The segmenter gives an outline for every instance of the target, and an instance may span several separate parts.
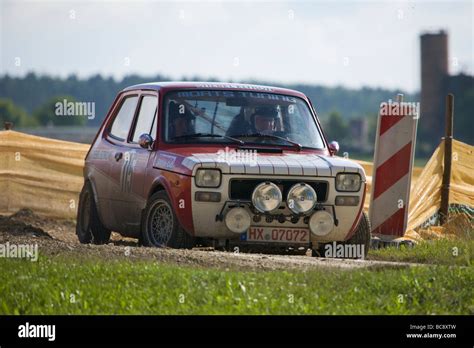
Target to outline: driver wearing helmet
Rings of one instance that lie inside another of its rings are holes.
[[[173,100],[169,105],[169,128],[170,126],[169,135],[170,139],[184,135],[194,133],[194,122],[195,116],[188,110],[184,106],[176,104]]]
[[[276,108],[268,106],[252,108],[242,108],[241,112],[236,116],[234,118],[225,135],[231,136],[258,133],[271,133],[277,129],[277,122],[279,115]]]
[[[251,116],[252,132],[256,133],[271,134],[277,130],[277,120],[279,116],[278,112],[275,108],[271,107],[260,107],[255,110],[255,113]]]

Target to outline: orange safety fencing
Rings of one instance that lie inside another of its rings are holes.
[[[83,162],[90,145],[51,139],[10,131],[0,131],[0,213],[13,213],[22,208],[29,208],[39,214],[66,219],[74,219],[76,215],[79,195],[83,182]],[[408,230],[405,236],[411,239],[420,239],[421,237],[415,230],[439,211],[443,170],[444,142],[441,142],[424,168],[413,167],[408,218]],[[474,208],[474,147],[470,145],[454,140],[450,198],[450,204],[457,204]],[[364,206],[367,211],[369,206],[372,178],[372,163],[364,161],[356,161],[364,167],[367,177],[367,193]]]

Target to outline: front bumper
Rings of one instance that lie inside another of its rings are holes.
[[[316,204],[315,210],[324,210],[333,216],[334,222],[334,228],[326,236],[317,236],[311,233],[310,237],[311,243],[320,243],[346,240],[350,234],[354,225],[360,214],[365,190],[364,182],[359,192],[342,193],[335,190],[335,177],[319,177],[297,176],[269,176],[263,179],[261,175],[244,175],[223,175],[220,187],[215,189],[199,188],[192,184],[192,210],[194,233],[196,237],[220,239],[240,240],[240,234],[232,232],[228,229],[224,221],[225,214],[231,209],[240,205],[249,211],[251,218],[251,226],[282,228],[309,228],[308,219],[304,215],[296,219],[294,213],[289,210],[284,199],[279,208],[270,214],[257,213],[248,199],[237,200],[230,196],[235,196],[230,189],[230,180],[253,179],[260,182],[267,181],[289,180],[302,182],[315,181],[327,182],[327,191],[324,199]],[[220,193],[220,202],[204,202],[195,200],[196,192],[203,191]],[[336,196],[343,195],[359,197],[359,204],[355,206],[344,206],[336,205]],[[258,222],[253,219],[256,215],[262,216]],[[266,219],[269,215],[272,219]],[[312,214],[308,213],[308,217]]]

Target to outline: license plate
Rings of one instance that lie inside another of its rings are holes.
[[[250,227],[248,231],[242,235],[241,240],[251,242],[266,242],[289,243],[309,243],[309,230],[302,228],[288,228],[266,227]]]

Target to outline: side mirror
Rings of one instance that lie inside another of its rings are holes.
[[[144,133],[139,136],[138,143],[140,146],[141,147],[145,149],[150,149],[153,143],[153,139],[150,134]]]
[[[339,145],[337,141],[331,141],[329,144],[329,150],[332,155],[336,155],[339,151]]]

